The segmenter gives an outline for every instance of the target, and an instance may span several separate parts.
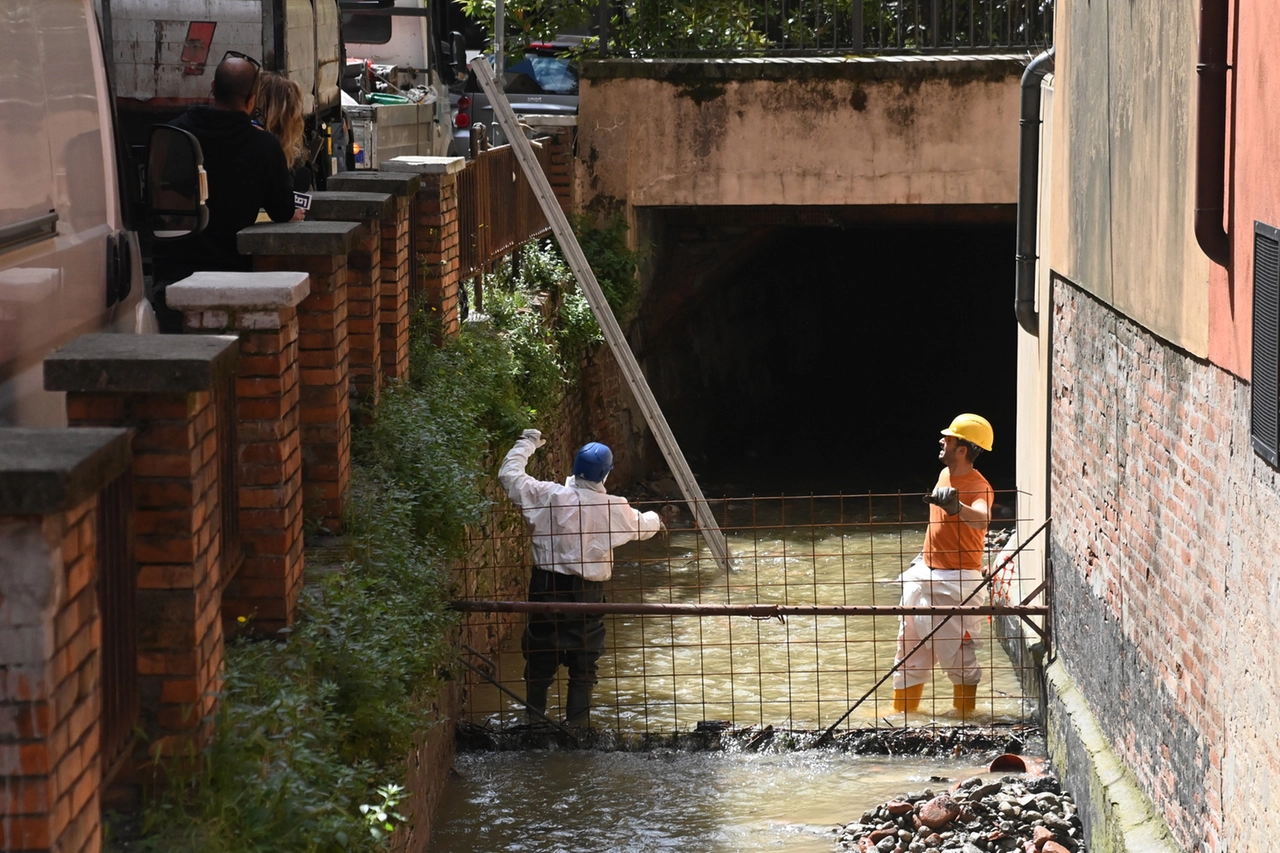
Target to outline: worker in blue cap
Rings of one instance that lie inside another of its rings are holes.
[[[613,454],[606,445],[591,441],[576,452],[572,475],[562,484],[538,480],[525,472],[530,456],[545,443],[538,430],[526,430],[508,453],[499,469],[499,481],[532,527],[533,566],[529,594],[529,601],[603,603],[605,582],[612,577],[613,548],[630,541],[648,539],[664,527],[659,513],[637,511],[622,497],[606,493],[604,483],[613,466]],[[601,614],[531,613],[521,642],[525,659],[526,705],[545,715],[548,691],[561,664],[567,667],[569,678],[565,723],[572,726],[587,726],[593,688],[597,679],[597,662],[603,650],[605,630]]]

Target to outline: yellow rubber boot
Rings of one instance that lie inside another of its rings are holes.
[[[971,685],[955,684],[953,692],[953,705],[955,709],[963,714],[972,713],[976,707],[976,697],[977,685]]]
[[[900,689],[893,689],[893,708],[895,712],[913,712],[917,711],[921,703],[924,687],[923,683]]]

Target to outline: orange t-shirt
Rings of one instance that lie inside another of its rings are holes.
[[[979,528],[971,527],[960,519],[959,515],[948,516],[939,506],[930,505],[930,521],[926,534],[924,549],[924,562],[932,569],[960,569],[981,570],[985,546],[986,524]],[[990,512],[994,502],[994,493],[988,481],[976,470],[952,480],[949,470],[944,467],[937,482],[937,487],[952,487],[957,489],[962,503],[970,505],[979,500],[984,500]]]

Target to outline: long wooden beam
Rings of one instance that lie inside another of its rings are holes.
[[[496,84],[492,70],[484,57],[478,57],[470,63],[471,71],[488,97],[497,118],[528,180],[566,259],[582,290],[638,404],[676,480],[714,559],[726,572],[730,567],[730,557],[726,541],[694,476],[651,390],[556,197],[505,95]]]

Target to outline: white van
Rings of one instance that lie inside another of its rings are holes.
[[[42,362],[49,353],[88,331],[136,332],[146,311],[138,309],[143,292],[138,243],[128,215],[137,175],[119,159],[114,136],[113,107],[93,0],[5,0],[0,6],[0,161],[0,426],[56,426],[66,424],[62,395],[43,391]],[[163,188],[171,190],[193,176],[185,173]],[[176,231],[192,230],[190,225],[169,224]],[[191,153],[198,163],[198,144]]]

